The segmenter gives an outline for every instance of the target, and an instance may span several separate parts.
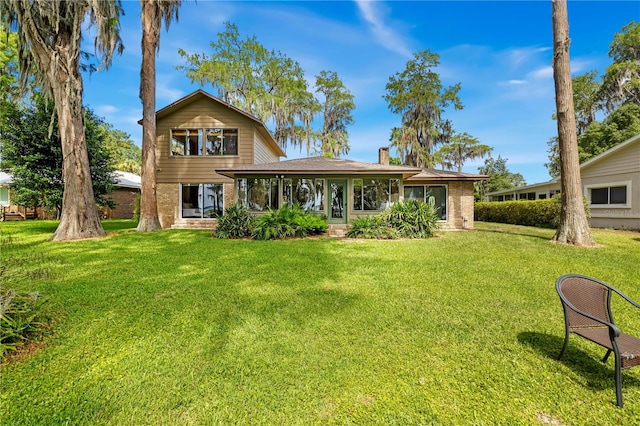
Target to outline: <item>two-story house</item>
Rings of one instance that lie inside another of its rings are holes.
[[[366,163],[337,158],[317,157],[280,161],[285,154],[263,123],[253,116],[199,89],[157,112],[157,190],[160,221],[163,227],[213,228],[224,209],[238,202],[257,214],[286,204],[299,203],[306,209],[326,215],[330,224],[345,226],[354,217],[379,213],[394,202],[411,198],[431,203],[437,208],[444,229],[473,228],[473,182],[488,177],[480,175],[444,171],[389,164],[388,148],[379,149],[379,163]]]

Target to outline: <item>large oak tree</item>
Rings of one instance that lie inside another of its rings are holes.
[[[105,235],[94,200],[85,134],[84,115],[82,102],[83,84],[81,73],[81,56],[82,25],[85,20],[96,27],[95,47],[101,58],[101,66],[108,67],[114,52],[122,47],[119,35],[119,17],[122,12],[119,1],[91,0],[57,1],[43,0],[0,0],[0,18],[8,28],[15,29],[18,36],[18,56],[22,83],[26,85],[29,75],[34,76],[45,93],[53,98],[58,119],[63,159],[63,173],[64,189],[60,222],[52,238],[57,241],[96,237]]]

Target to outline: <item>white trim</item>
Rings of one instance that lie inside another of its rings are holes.
[[[631,200],[632,190],[632,180],[626,181],[610,182],[600,183],[596,184],[584,185],[584,192],[585,196],[589,202],[591,209],[612,208],[631,208],[632,204]],[[598,189],[616,187],[620,186],[626,186],[626,204],[591,204],[591,189]]]

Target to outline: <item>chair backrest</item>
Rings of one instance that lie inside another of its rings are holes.
[[[609,286],[595,279],[589,277],[578,275],[565,275],[557,279],[556,288],[562,300],[568,327],[603,327],[603,324],[597,322],[592,319],[578,313],[564,302],[567,301],[580,310],[595,317],[607,322],[612,322],[610,307],[611,291]]]

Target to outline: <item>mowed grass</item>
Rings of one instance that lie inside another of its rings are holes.
[[[1,284],[43,293],[57,318],[41,350],[1,368],[1,424],[182,425],[321,425],[344,424],[379,425],[558,424],[566,425],[635,424],[640,417],[640,368],[623,371],[624,409],[616,408],[612,359],[602,365],[603,349],[573,336],[564,360],[556,360],[564,335],[562,309],[553,284],[560,274],[579,273],[600,277],[640,301],[640,233],[593,230],[599,248],[569,247],[549,242],[554,230],[480,223],[474,232],[446,232],[427,240],[378,241],[319,238],[281,241],[239,241],[212,239],[210,232],[177,230],[138,234],[132,222],[105,222],[108,238],[65,243],[49,242],[56,222],[1,223],[3,241],[2,261],[41,252],[50,271],[48,278]],[[640,334],[640,312],[614,304],[622,329]]]

